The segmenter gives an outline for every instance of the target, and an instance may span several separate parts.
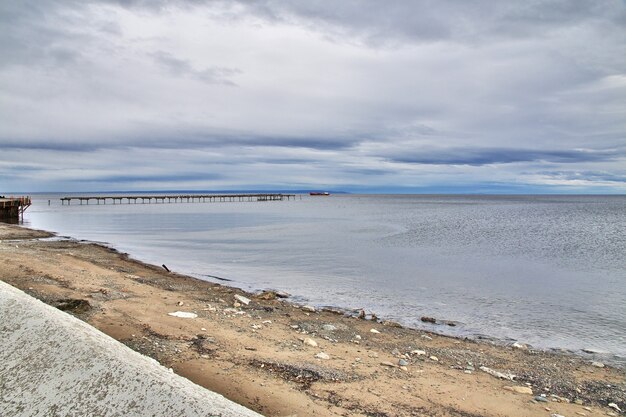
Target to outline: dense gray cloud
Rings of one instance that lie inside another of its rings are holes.
[[[390,158],[395,161],[419,164],[446,165],[471,165],[478,166],[490,164],[506,164],[511,163],[543,161],[557,163],[574,163],[608,161],[626,157],[626,150],[593,151],[581,150],[541,150],[498,148],[475,148],[462,148],[424,149],[412,154],[402,153]]]
[[[626,4],[622,1],[433,1],[259,1],[30,0],[0,4],[0,191],[133,189],[322,188],[364,191],[402,190],[605,192],[626,192]]]

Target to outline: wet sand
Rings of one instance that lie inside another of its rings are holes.
[[[618,368],[592,366],[591,359],[453,338],[400,327],[393,323],[365,320],[329,311],[310,311],[267,293],[261,296],[246,293],[238,289],[168,272],[161,267],[141,263],[113,250],[96,244],[71,241],[38,240],[52,234],[0,223],[0,279],[48,303],[64,309],[132,348],[155,359],[196,383],[268,416],[539,416],[543,415],[584,416],[621,415],[611,404],[626,410],[626,372]],[[175,312],[195,313],[196,318],[185,318],[168,315]]]

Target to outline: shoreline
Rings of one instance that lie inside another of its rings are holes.
[[[97,243],[59,240],[38,240],[55,234],[17,226],[0,224],[0,279],[46,302],[58,306],[60,300],[81,300],[70,312],[130,347],[155,359],[195,382],[264,414],[280,416],[294,415],[456,415],[461,416],[494,415],[528,416],[555,413],[563,415],[605,415],[620,412],[607,406],[611,403],[626,410],[626,374],[622,368],[592,366],[590,360],[571,353],[522,349],[442,335],[425,330],[397,327],[395,323],[362,320],[327,311],[312,310],[275,297],[270,293],[250,294],[225,282],[217,283],[166,271],[160,267],[144,263],[114,249]],[[198,317],[187,319],[167,315],[176,311],[191,312]],[[547,402],[534,398],[543,394]],[[506,378],[510,373],[518,376],[510,380]]]
[[[448,337],[454,339],[473,341],[477,343],[505,347],[524,346],[532,351],[560,355],[572,355],[588,361],[598,361],[619,369],[626,370],[626,358],[611,352],[591,349],[573,349],[562,347],[538,347],[520,340],[504,339],[486,334],[466,332],[462,332],[464,324],[442,318],[425,317],[429,320],[436,319],[435,327],[416,327],[403,323],[401,319],[392,319],[382,316],[367,308],[350,308],[338,305],[327,304],[314,306],[323,311],[333,312],[354,318],[358,317],[360,310],[366,313],[365,319],[380,324],[387,322],[414,331],[431,333],[443,337]],[[172,271],[167,270],[173,274],[180,276],[184,276],[219,285],[227,286],[250,294],[265,292],[284,292],[278,288],[263,288],[240,285],[236,279],[225,278],[207,274],[196,274]],[[111,243],[80,239],[70,236],[60,236],[55,232],[18,225],[19,227],[47,234],[49,238],[81,244],[92,244],[114,252],[122,256],[126,256],[129,261],[136,262],[144,266],[162,268],[155,264],[135,258],[130,254],[116,248]],[[298,301],[292,298],[293,294],[288,294],[285,301],[297,306],[303,306],[310,303]],[[459,325],[460,333],[448,333],[444,330],[438,331],[438,329],[446,329],[448,325],[454,328]],[[210,280],[203,279],[202,277],[210,278]]]

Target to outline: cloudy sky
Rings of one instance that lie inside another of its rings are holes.
[[[0,192],[141,190],[316,189],[362,192],[626,193],[626,3],[622,0],[554,0],[290,1],[27,0],[0,2]]]

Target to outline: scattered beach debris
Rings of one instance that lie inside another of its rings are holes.
[[[162,264],[162,266],[167,272],[171,272],[168,267],[164,264]]]
[[[314,340],[310,338],[305,338],[304,340],[303,338],[303,343],[306,345],[313,347],[317,347],[318,345],[318,343]]]
[[[262,300],[275,300],[277,297],[276,292],[272,291],[263,291],[260,293],[255,295],[254,298]]]
[[[426,351],[417,349],[413,350],[410,353],[413,355],[421,356],[426,355]]]
[[[529,347],[525,344],[517,342],[516,342],[511,345],[514,348],[523,350],[527,350],[528,348]]]
[[[403,359],[399,359],[398,364],[400,366],[408,366],[409,364],[407,360]]]
[[[522,386],[504,386],[503,389],[514,392],[522,394],[526,394],[533,395],[533,391],[530,387]]]
[[[248,298],[237,294],[233,296],[235,297],[234,298],[241,303],[245,305],[250,305],[248,304],[252,301]]]
[[[501,379],[505,379],[513,381],[515,377],[513,374],[500,372],[485,366],[481,366],[479,369],[486,373],[487,373],[493,376]]]
[[[396,367],[396,365],[391,362],[387,361],[383,361],[380,363],[382,366],[391,367]]]
[[[436,319],[431,317],[426,316],[422,316],[421,319],[422,322],[426,322],[436,324]]]
[[[386,320],[382,322],[382,325],[392,327],[399,328],[403,328],[403,326],[399,323],[394,321]]]
[[[539,395],[540,396],[535,396],[533,399],[538,402],[549,402],[547,398],[545,396]]]
[[[430,356],[429,359],[433,361],[438,362],[439,360],[440,359],[436,356]]]
[[[91,304],[87,300],[81,299],[62,299],[55,301],[51,304],[60,310],[75,313],[85,313],[91,309]]]
[[[622,411],[619,406],[615,403],[612,402],[608,404],[608,407],[612,408],[621,413]]]
[[[198,317],[197,314],[190,312],[177,311],[175,312],[171,312],[167,314],[170,316],[181,318],[196,318]]]
[[[215,353],[216,348],[210,345],[215,344],[215,339],[202,334],[198,334],[192,342],[192,346],[198,353],[206,355]]]
[[[324,324],[322,327],[323,330],[326,331],[335,331],[337,327],[331,324]]]
[[[378,334],[381,332],[376,329],[372,328],[371,330],[370,328],[370,333]]]
[[[305,311],[312,312],[316,312],[316,311],[315,307],[308,305],[303,305],[305,306],[301,306],[301,309]]]
[[[338,315],[343,315],[346,313],[345,310],[342,309],[337,307],[327,306],[323,306],[325,307],[321,307],[321,310],[325,312],[327,312]]]
[[[324,352],[321,352],[317,354],[316,353],[315,358],[325,360],[329,360],[330,358],[330,356]]]
[[[604,363],[596,361],[592,361],[591,364],[592,366],[600,368],[604,368],[605,367]]]
[[[339,382],[347,379],[347,376],[335,370],[331,370],[312,364],[303,364],[297,365],[286,363],[282,363],[270,361],[255,360],[250,361],[250,365],[260,368],[278,376],[282,379],[300,384],[302,389],[306,389],[310,388],[311,384],[318,381]]]
[[[254,296],[256,298],[261,300],[265,300],[269,301],[274,300],[280,298],[286,298],[290,295],[289,294],[282,292],[278,292],[269,290],[267,291],[263,291],[260,293]]]

